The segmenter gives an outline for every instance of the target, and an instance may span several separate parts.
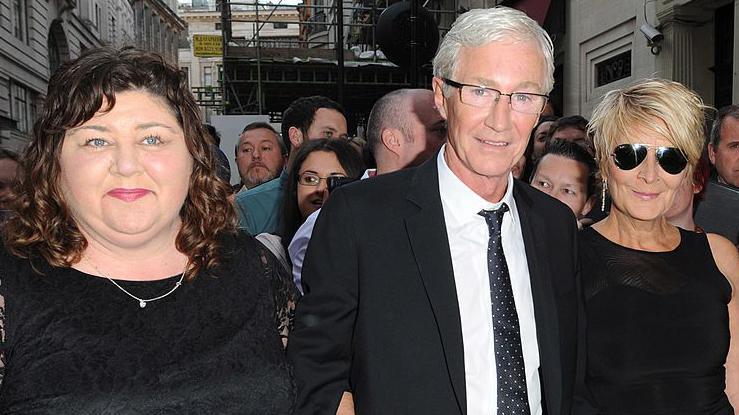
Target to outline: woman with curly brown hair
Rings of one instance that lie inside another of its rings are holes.
[[[281,341],[287,331],[294,301],[294,287],[273,256],[253,239],[236,231],[234,210],[228,201],[229,185],[217,177],[207,137],[184,74],[164,62],[159,56],[131,49],[97,49],[62,67],[50,80],[46,102],[35,125],[32,140],[22,160],[23,172],[16,186],[15,216],[4,227],[4,249],[0,255],[0,358],[1,366],[0,413],[232,413],[289,414],[293,399],[293,388]]]

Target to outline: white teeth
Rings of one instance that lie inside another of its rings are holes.
[[[510,143],[504,142],[483,140],[482,140],[480,140],[484,143],[489,145],[498,146],[506,146]]]

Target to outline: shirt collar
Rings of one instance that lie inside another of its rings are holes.
[[[368,178],[373,177],[377,175],[377,170],[375,169],[367,169],[361,177],[360,180],[363,180]]]
[[[283,169],[283,170],[278,178],[279,178],[280,184],[285,184],[289,175],[288,169],[287,168]]]
[[[513,190],[514,182],[512,174],[509,171],[506,191],[501,200],[496,203],[492,203],[486,200],[477,194],[459,179],[451,170],[447,164],[444,155],[447,144],[444,144],[439,152],[437,156],[437,164],[439,179],[439,187],[442,201],[445,208],[450,207],[449,211],[444,214],[449,214],[457,220],[465,220],[462,218],[482,218],[477,214],[482,210],[494,210],[499,208],[503,203],[507,204],[515,220],[517,220],[517,213]]]

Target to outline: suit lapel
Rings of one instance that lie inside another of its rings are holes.
[[[417,169],[408,198],[411,207],[405,218],[405,226],[417,265],[438,326],[450,379],[462,414],[466,414],[466,388],[464,372],[464,356],[462,338],[461,323],[452,264],[438,184],[438,174],[435,156]]]
[[[545,413],[554,414],[558,413],[562,403],[561,376],[561,363],[559,333],[559,324],[551,279],[546,272],[549,268],[547,246],[546,248],[547,235],[541,235],[542,230],[547,228],[542,217],[538,215],[531,199],[521,183],[516,181],[514,185],[514,197],[518,208],[530,277],[537,333],[537,337],[540,359],[540,372],[545,409]]]

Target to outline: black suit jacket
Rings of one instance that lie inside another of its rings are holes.
[[[323,208],[315,226],[302,271],[302,280],[306,293],[298,305],[294,329],[289,339],[288,354],[293,363],[298,391],[297,414],[334,414],[343,391],[353,391],[356,414],[432,414],[447,415],[467,413],[462,333],[452,264],[439,191],[436,157],[419,167],[375,178],[337,189]],[[576,282],[575,221],[568,207],[521,182],[515,181],[514,194],[519,212],[530,274],[541,366],[540,375],[545,412],[550,415],[569,414],[575,375],[578,314]]]

